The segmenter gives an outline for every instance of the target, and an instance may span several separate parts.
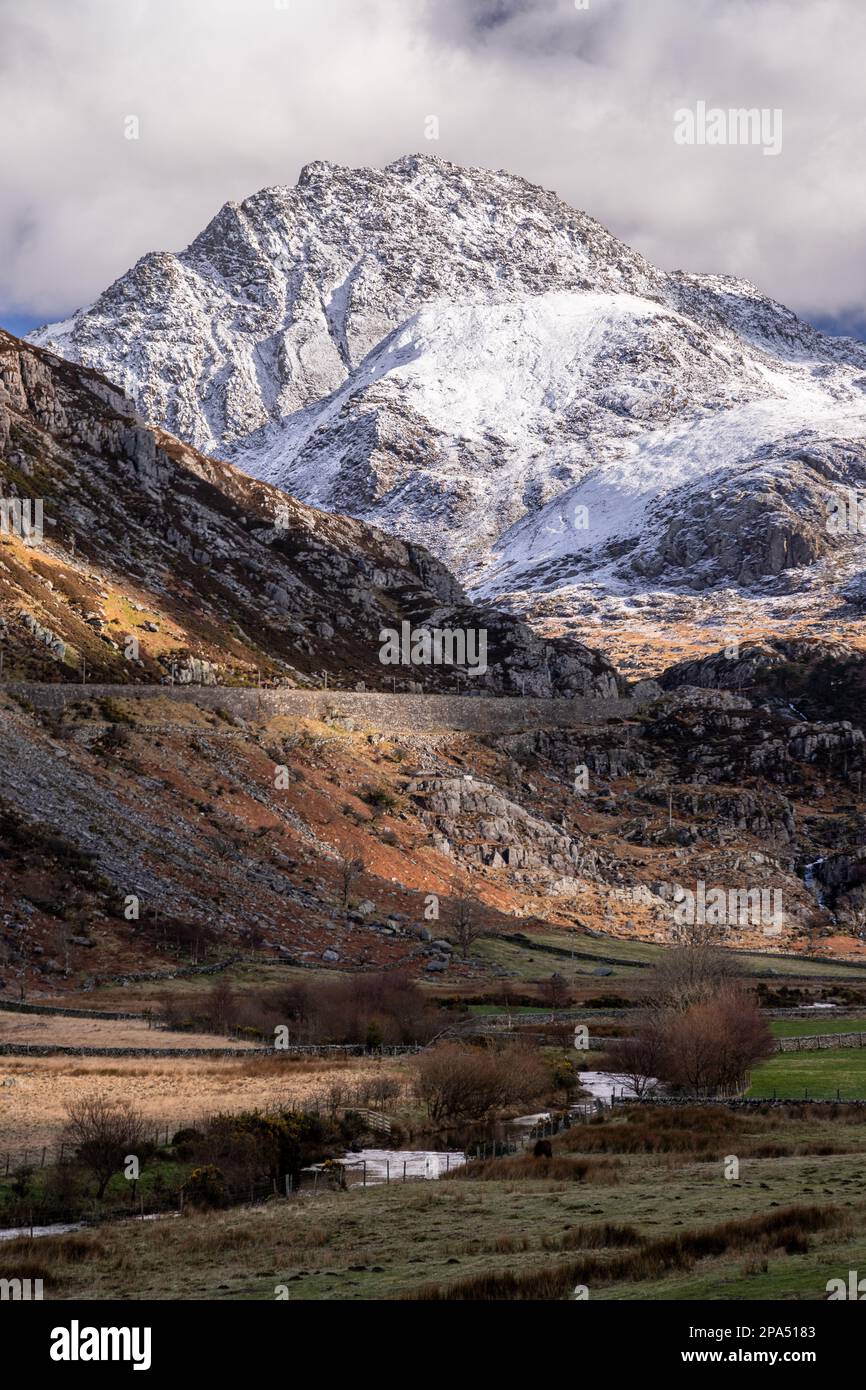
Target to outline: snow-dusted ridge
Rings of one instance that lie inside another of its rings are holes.
[[[534,597],[573,589],[637,593],[649,585],[704,591],[715,586],[805,583],[818,571],[863,568],[860,536],[833,537],[824,523],[828,491],[866,484],[866,346],[826,337],[741,279],[660,271],[586,215],[520,178],[412,155],[378,171],[311,163],[293,188],[270,188],[223,209],[182,254],[148,254],[85,310],[31,335],[35,342],[103,372],[127,392],[147,419],[326,510],[345,512],[425,544],[485,595],[504,595],[530,611]]]

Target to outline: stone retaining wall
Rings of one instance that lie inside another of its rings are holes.
[[[647,700],[602,698],[543,699],[462,695],[421,695],[336,691],[310,691],[210,686],[49,684],[18,682],[4,686],[11,695],[22,698],[39,710],[58,711],[80,700],[163,698],[215,710],[221,709],[235,717],[254,719],[282,715],[322,720],[331,712],[363,725],[401,732],[431,732],[442,728],[481,733],[507,733],[529,727],[561,727],[636,716]]]
[[[131,983],[174,979],[219,973],[240,962],[242,957],[236,955],[214,963],[198,966],[190,966],[164,970],[157,969],[108,975],[98,974],[93,977],[98,985],[119,984],[123,985]]]

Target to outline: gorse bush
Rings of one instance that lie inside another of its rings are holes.
[[[399,804],[398,798],[385,788],[374,787],[365,789],[360,794],[360,798],[376,813],[389,812],[395,810]]]
[[[211,1117],[201,1125],[196,1137],[185,1141],[184,1150],[200,1168],[213,1167],[221,1172],[227,1198],[246,1196],[251,1187],[264,1184],[282,1186],[287,1175],[297,1180],[302,1168],[345,1145],[340,1129],[317,1115],[299,1111],[277,1110],[219,1114]]]
[[[209,1208],[222,1206],[227,1199],[225,1176],[215,1165],[205,1165],[194,1169],[185,1182],[182,1189],[185,1201],[192,1206]]]

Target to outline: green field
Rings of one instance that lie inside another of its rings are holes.
[[[829,1016],[816,1012],[816,1017],[810,1018],[775,1019],[770,1020],[771,1031],[775,1037],[790,1037],[852,1032],[866,1032],[866,1018],[858,1016],[843,1017],[836,1014]]]
[[[812,1051],[779,1053],[752,1070],[752,1085],[747,1094],[751,1098],[832,1099],[839,1098],[843,1100],[866,1099],[866,1048],[860,1049],[828,1049]]]
[[[612,937],[597,938],[561,931],[532,932],[525,943],[500,936],[481,938],[473,946],[473,953],[487,964],[506,970],[517,978],[529,981],[541,981],[556,972],[568,980],[592,981],[598,968],[610,973],[599,977],[599,987],[603,989],[605,980],[631,981],[636,984],[647,972],[639,967],[654,965],[662,948],[651,943],[623,940]]]
[[[212,991],[216,982],[229,984],[240,992],[274,987],[289,982],[311,979],[312,970],[285,964],[280,961],[263,959],[259,962],[244,961],[235,963],[217,974],[200,974],[153,980],[134,981],[122,986],[110,981],[89,991],[85,997],[71,999],[71,1006],[78,1008],[100,1008],[117,1007],[137,1011],[163,998],[176,994],[185,996],[206,995]],[[324,966],[314,971],[317,979],[344,979],[344,973]]]

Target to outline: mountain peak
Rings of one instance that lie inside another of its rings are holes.
[[[458,166],[431,153],[415,152],[378,169],[350,169],[321,159],[305,165],[294,188],[275,186],[224,206],[183,253],[146,256],[88,309],[35,335],[35,340],[106,374],[131,396],[143,417],[328,511],[348,513],[429,546],[479,590],[529,609],[549,593],[566,595],[556,613],[663,580],[701,592],[720,583],[794,582],[834,548],[822,526],[821,488],[866,476],[866,349],[825,337],[742,278],[661,271],[587,214],[516,175]]]

